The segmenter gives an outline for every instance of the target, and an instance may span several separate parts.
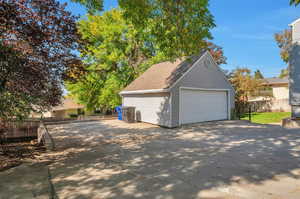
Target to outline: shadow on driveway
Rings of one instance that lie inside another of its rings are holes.
[[[57,151],[47,157],[55,160],[50,169],[53,177],[52,182],[59,198],[72,198],[76,199],[87,198],[125,199],[138,198],[168,198],[172,199],[203,198],[207,199],[220,198],[271,198],[275,197],[292,198],[299,198],[300,194],[300,158],[300,135],[298,130],[285,130],[279,126],[251,124],[243,121],[236,121],[214,122],[191,125],[175,129],[166,129],[146,124],[126,124],[120,121],[112,120],[111,121],[95,122],[54,126],[50,128],[58,147]]]

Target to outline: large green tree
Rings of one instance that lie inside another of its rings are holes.
[[[134,79],[152,63],[154,63],[156,58],[160,57],[159,60],[163,59],[163,55],[154,51],[154,47],[147,31],[139,31],[135,29],[133,25],[124,20],[122,12],[117,8],[99,15],[88,15],[87,19],[79,21],[78,28],[84,42],[83,48],[79,51],[84,60],[86,72],[81,78],[74,82],[68,80],[66,83],[67,89],[71,92],[69,93],[77,98],[80,103],[86,104],[89,109],[97,107],[104,109],[110,109],[120,104],[120,98],[118,94],[120,90]]]
[[[167,56],[174,59],[175,58],[199,53],[199,49],[202,49],[208,44],[204,41],[212,38],[210,31],[215,26],[213,18],[208,8],[208,0],[130,0],[120,0],[118,1],[120,8],[124,11],[123,13],[124,17],[138,30],[145,30],[151,32],[151,37],[157,48]],[[98,13],[102,10],[103,0],[72,0],[85,5],[90,13]]]

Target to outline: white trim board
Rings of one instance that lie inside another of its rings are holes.
[[[181,94],[182,90],[187,90],[210,91],[225,91],[227,94],[227,116],[228,116],[227,120],[230,120],[231,116],[231,105],[230,98],[231,100],[230,94],[231,96],[230,91],[230,89],[224,89],[208,88],[202,88],[186,87],[180,87],[179,90],[179,101],[178,106],[179,104],[178,119],[179,120],[178,123],[180,127],[182,124],[180,116],[181,114],[181,105],[180,107],[181,101]]]
[[[170,92],[170,89],[154,89],[150,90],[144,90],[128,91],[123,91],[119,93],[120,95],[133,94],[140,94],[155,93],[159,93]]]
[[[297,23],[300,21],[300,18],[298,18],[298,19],[289,24],[289,26],[293,26],[292,27]]]

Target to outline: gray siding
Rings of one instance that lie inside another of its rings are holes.
[[[292,117],[300,117],[300,22],[298,19],[292,26],[292,35],[293,45],[290,52],[289,68],[290,74],[290,90],[290,103],[292,106]]]
[[[235,92],[233,88],[226,78],[224,74],[218,67],[209,53],[207,53],[200,58],[200,59],[192,69],[186,74],[171,88],[172,104],[172,127],[175,127],[179,125],[179,87],[192,87],[196,88],[215,89],[230,89],[231,109],[235,108],[234,107],[234,100]]]
[[[300,45],[297,43],[295,43],[292,49],[290,56],[290,63],[289,61],[290,67],[290,104],[293,105],[300,105]]]

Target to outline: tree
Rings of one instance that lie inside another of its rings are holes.
[[[62,94],[62,79],[71,61],[77,59],[72,52],[78,47],[77,42],[78,37],[76,33],[76,18],[72,16],[69,12],[65,11],[65,6],[54,0],[1,0],[0,3],[0,99],[0,117],[2,121],[11,118],[17,118],[22,119],[28,115],[31,111],[42,112],[52,107],[59,104]]]
[[[285,78],[289,76],[289,70],[287,69],[282,69],[280,74],[279,77],[280,78]]]
[[[251,70],[247,68],[238,68],[231,72],[229,79],[231,83],[235,89],[236,93],[235,98],[236,109],[239,113],[243,113],[243,112],[246,106],[247,108],[249,97],[256,96],[257,96],[262,87],[261,84],[262,84],[262,80],[254,78],[251,74]]]
[[[250,96],[254,96],[256,95],[258,90],[261,86],[260,87],[261,81],[259,80],[254,78],[251,74],[251,70],[247,68],[238,68],[232,72],[231,75],[230,80],[235,89],[236,93],[236,97],[238,100],[239,101],[243,101],[247,102],[248,101]]]
[[[174,59],[179,57],[192,55],[200,53],[200,49],[205,48],[207,43],[205,41],[213,38],[209,30],[215,27],[213,17],[208,8],[208,0],[163,0],[165,1],[157,0],[119,0],[119,5],[123,12],[124,17],[138,30],[144,30],[151,33],[151,38],[154,43],[156,48],[170,58]],[[86,6],[91,13],[95,13],[95,11],[102,11],[103,1],[99,0],[72,0],[81,3]]]
[[[289,29],[287,29],[283,31],[275,34],[274,37],[276,41],[279,48],[281,49],[280,54],[280,55],[282,59],[285,63],[288,63],[289,59],[289,52],[292,46],[292,31]]]
[[[292,31],[289,29],[287,29],[279,33],[276,33],[275,36],[274,36],[278,46],[281,49],[280,54],[281,57],[284,62],[287,63],[289,62],[289,53],[292,47]],[[289,73],[288,66],[286,69],[282,69],[279,77],[282,78],[287,77]]]
[[[86,20],[79,21],[78,25],[79,31],[84,41],[84,45],[80,51],[86,65],[86,74],[82,76],[77,82],[66,81],[66,85],[71,94],[81,103],[85,104],[88,109],[99,108],[106,110],[111,109],[120,104],[120,97],[118,93],[122,89],[132,81],[152,63],[165,57],[161,54],[156,52],[147,32],[136,30],[133,25],[129,23],[123,18],[122,11],[117,8],[99,15],[88,15]]]
[[[86,7],[89,13],[92,14],[103,10],[103,0],[73,0],[71,1],[79,3]]]
[[[300,0],[290,0],[290,5],[294,5],[297,6],[300,2]]]
[[[207,49],[212,55],[218,65],[224,64],[228,63],[226,62],[227,58],[224,55],[224,53],[223,48],[211,42],[207,42]]]
[[[260,70],[256,70],[254,73],[254,78],[257,79],[264,79],[264,76],[262,74]]]

